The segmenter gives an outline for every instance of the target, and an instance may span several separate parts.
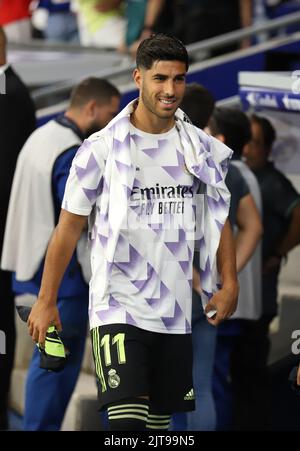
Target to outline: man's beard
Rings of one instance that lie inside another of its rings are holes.
[[[94,122],[96,123],[91,124],[88,130],[86,131],[85,136],[87,138],[94,133],[98,132],[99,131],[104,127],[100,125],[101,124]]]
[[[164,113],[160,113],[153,102],[152,102],[151,98],[148,94],[147,90],[145,90],[141,93],[141,97],[145,106],[147,109],[149,111],[156,116],[161,119],[165,120],[174,117],[174,111],[169,111],[171,112],[165,111]]]

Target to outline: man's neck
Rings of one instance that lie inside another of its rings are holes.
[[[132,114],[130,119],[132,124],[138,129],[147,133],[156,134],[166,133],[174,127],[175,123],[175,117],[167,118],[160,118],[147,110],[142,103],[138,103],[137,107],[134,110]]]
[[[75,113],[71,110],[70,109],[66,111],[64,115],[66,117],[74,123],[83,134],[86,132],[85,128],[81,120],[80,121],[80,116]]]
[[[262,164],[258,167],[252,169],[254,173],[258,173],[262,172],[269,167],[274,165],[272,161],[271,160],[267,160],[264,164]]]

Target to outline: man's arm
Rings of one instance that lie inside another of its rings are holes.
[[[291,214],[291,218],[289,226],[287,233],[277,249],[277,253],[283,256],[285,255],[292,249],[300,243],[300,202],[293,209]]]
[[[148,0],[147,5],[144,24],[144,30],[147,29],[151,30],[152,29],[164,6],[165,2],[165,0]]]
[[[217,265],[221,280],[221,289],[213,295],[208,304],[206,306],[205,313],[207,313],[214,308],[217,312],[213,318],[208,318],[208,321],[213,325],[217,325],[222,321],[232,315],[236,309],[239,288],[238,287],[238,283],[236,267],[235,247],[231,227],[228,219],[225,223],[221,234],[219,246],[217,254]]]
[[[144,26],[140,36],[130,47],[130,51],[132,56],[134,56],[141,41],[145,39],[150,37],[153,33],[153,28],[165,4],[165,0],[148,0],[144,22]]]
[[[117,9],[121,6],[122,0],[104,0],[100,1],[102,2],[96,3],[95,8],[97,11],[102,12],[106,12],[111,11],[115,9]]]
[[[274,253],[264,264],[263,271],[265,274],[275,270],[275,269],[279,267],[281,261],[281,257],[286,256],[288,252],[296,246],[300,244],[300,202],[292,210],[290,223],[286,234],[281,242],[275,250],[274,248]]]
[[[60,216],[59,222],[54,231],[48,246],[42,280],[38,298],[33,307],[27,323],[29,328],[29,333],[34,341],[38,343],[43,344],[45,340],[46,331],[50,325],[55,325],[58,330],[61,330],[61,323],[56,305],[57,295],[62,278],[76,246],[78,240],[87,221],[87,217],[73,214],[62,209]]]
[[[240,18],[240,29],[248,27],[252,25],[253,17],[253,1],[251,0],[240,0],[239,2]],[[245,38],[241,40],[240,48],[246,48],[250,46],[251,44],[251,38]]]
[[[262,236],[263,228],[258,210],[255,203],[252,195],[248,194],[241,199],[238,205],[236,220],[238,231],[235,237],[236,252],[237,268],[237,272],[240,272],[247,263],[253,254]]]

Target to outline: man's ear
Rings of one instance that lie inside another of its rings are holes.
[[[225,143],[225,136],[222,134],[218,134],[214,136],[214,137],[223,143]]]
[[[139,90],[141,88],[141,84],[142,76],[141,70],[136,68],[135,70],[134,68],[133,74],[133,78],[136,85]]]
[[[87,115],[90,117],[94,117],[95,113],[96,105],[97,105],[96,100],[92,99],[88,101],[85,107]]]

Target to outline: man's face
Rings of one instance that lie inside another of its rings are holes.
[[[90,124],[89,128],[86,134],[88,136],[102,129],[118,114],[119,110],[120,102],[120,98],[116,96],[113,96],[109,103],[99,105],[95,104],[93,108],[93,117]]]
[[[246,160],[247,165],[253,170],[258,170],[264,167],[268,159],[269,151],[265,149],[263,136],[263,132],[260,125],[252,120],[251,122],[252,140],[245,146],[243,154]]]
[[[153,114],[160,119],[168,119],[174,116],[175,112],[182,100],[185,89],[185,78],[186,70],[185,63],[178,61],[155,61],[149,70],[143,68],[134,70],[134,79],[140,91],[140,99],[147,111]]]

